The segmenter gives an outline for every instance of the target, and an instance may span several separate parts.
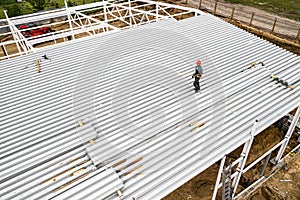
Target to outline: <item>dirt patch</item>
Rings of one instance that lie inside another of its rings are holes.
[[[271,199],[277,200],[275,199],[282,200],[299,200],[300,198],[300,154],[298,153],[293,157],[288,157],[285,159],[286,165],[279,171],[267,180],[252,193],[249,197],[244,199],[251,200],[267,200]]]
[[[179,188],[164,198],[163,200],[176,200],[180,199],[185,200],[210,200],[213,193],[214,187],[214,186],[219,168],[219,164],[214,164],[199,175],[195,177]]]

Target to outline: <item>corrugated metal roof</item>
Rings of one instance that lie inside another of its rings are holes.
[[[167,20],[138,28],[95,37],[63,45],[48,47],[41,52],[11,59],[1,62],[1,135],[0,196],[4,199],[44,199],[76,196],[81,198],[92,199],[102,198],[113,199],[117,198],[116,191],[108,192],[105,198],[101,192],[94,192],[105,183],[111,183],[111,190],[122,190],[125,199],[160,199],[201,172],[248,140],[254,120],[259,119],[256,135],[269,126],[298,105],[300,100],[299,89],[299,57],[240,29],[207,14],[179,21]],[[194,94],[191,76],[194,70],[194,61],[199,58],[203,61],[204,75],[200,82],[202,92]],[[272,74],[277,76],[295,86],[293,90],[271,79]],[[45,54],[52,60],[41,60],[41,73],[36,73],[35,60]],[[247,69],[253,61],[264,61],[265,65]],[[77,125],[81,119],[82,126]],[[117,173],[120,179],[114,178]],[[203,124],[200,128],[194,127]]]

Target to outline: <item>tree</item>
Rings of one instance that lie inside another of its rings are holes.
[[[6,5],[5,8],[7,11],[8,17],[12,17],[20,15],[22,13],[21,8],[22,7],[18,4],[8,4],[10,5]]]
[[[0,5],[3,6],[7,6],[7,5],[16,3],[16,0],[0,0]]]
[[[46,4],[46,1],[44,0],[29,0],[29,2],[35,9],[39,11],[39,10],[43,10]]]

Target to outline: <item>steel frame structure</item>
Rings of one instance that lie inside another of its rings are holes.
[[[26,39],[18,29],[12,21],[8,18],[7,11],[4,10],[4,13],[7,20],[7,22],[15,43],[17,47],[19,53],[22,54],[22,51],[24,51],[26,55],[27,54],[30,52],[35,52],[35,49],[33,47]]]
[[[74,40],[79,40],[82,38],[77,35],[84,34],[89,37],[99,34],[107,34],[124,29],[133,29],[137,27],[159,21],[165,19],[170,19],[177,20],[177,16],[191,13],[196,16],[202,14],[200,10],[158,2],[142,0],[132,1],[131,0],[121,3],[116,3],[108,1],[86,5],[73,7],[68,7],[65,0],[65,8],[41,13],[12,18],[7,18],[1,21],[6,24],[0,27],[1,28],[9,28],[10,31],[0,34],[3,36],[11,35],[13,39],[0,43],[7,55],[0,57],[0,60],[41,51],[44,47],[32,47],[35,45],[46,42],[60,43],[68,42],[70,37]],[[233,162],[231,166],[237,166],[236,171],[231,175],[232,183],[232,199],[236,198],[244,192],[235,195],[241,175],[246,172],[260,161],[267,157],[269,158],[272,152],[280,147],[280,149],[275,159],[277,163],[281,162],[283,153],[294,129],[296,123],[299,119],[300,111],[300,105],[297,111],[285,138],[245,168],[245,164],[254,138],[257,133],[257,122],[254,122],[252,130],[247,142],[245,144],[240,158]],[[37,36],[26,38],[22,35],[22,31],[29,31],[39,27],[62,25],[68,24],[67,28],[59,31],[48,33],[41,36]],[[222,187],[221,179],[222,175],[222,170],[225,165],[226,157],[225,155],[221,161],[220,169],[217,178],[215,188],[213,195],[214,200],[217,194],[218,189]],[[57,21],[22,30],[17,29],[19,25],[29,22],[40,21],[48,21],[51,20],[57,20]],[[5,48],[9,45],[16,45],[18,52],[10,54]],[[168,8],[174,8],[180,10],[180,13],[172,14],[168,12]],[[99,9],[99,13],[88,15],[84,13]],[[82,158],[76,162],[80,163],[88,158],[85,154]],[[89,167],[92,163],[90,160],[83,165]],[[122,22],[122,26],[116,26],[113,22]],[[125,163],[119,163],[120,170],[124,167]],[[73,170],[75,172],[80,168],[78,167]],[[148,6],[152,9],[144,10]],[[120,186],[113,189],[120,189]],[[77,158],[75,154],[73,158]],[[48,177],[52,177],[49,173]]]
[[[231,188],[231,199],[237,199],[251,188],[256,185],[263,181],[266,177],[264,175],[265,169],[270,160],[271,154],[279,148],[276,157],[274,157],[275,164],[277,165],[284,161],[283,154],[288,144],[295,129],[296,125],[300,118],[300,105],[299,105],[287,132],[283,140],[282,140],[275,145],[269,150],[262,155],[251,163],[246,167],[245,166],[254,138],[256,134],[255,133],[257,125],[257,120],[254,122],[252,130],[250,139],[245,143],[241,154],[239,158],[232,163],[230,167],[232,168],[237,165],[235,172],[231,176],[232,181]],[[253,167],[258,163],[266,157],[266,160],[259,179],[249,186],[244,190],[237,194],[236,193],[239,183],[241,176]],[[226,157],[225,155],[221,161],[213,193],[212,200],[216,200],[218,190],[223,186],[222,182],[220,183],[221,178],[223,169],[227,167],[225,165]],[[300,148],[299,144],[292,152],[299,148]]]
[[[89,4],[72,7],[67,7],[67,0],[65,0],[65,8],[27,15],[9,18],[5,11],[6,19],[0,21],[4,25],[0,26],[0,30],[7,30],[0,34],[3,39],[0,44],[3,50],[3,56],[0,56],[0,60],[31,53],[38,51],[42,47],[36,47],[37,44],[48,43],[47,46],[71,40],[76,40],[86,36],[90,36],[111,31],[119,31],[123,29],[132,28],[170,18],[174,20],[179,16],[191,13],[195,15],[199,15],[203,12],[195,9],[160,2],[141,0],[129,0],[121,3],[117,3],[110,1],[105,1]],[[48,27],[56,27],[58,26],[66,26],[61,30],[51,32],[36,36],[25,38],[22,33],[39,28]],[[33,23],[39,24],[37,26],[24,29],[18,29],[19,25]],[[168,12],[170,8],[176,9],[180,12],[173,14]],[[89,15],[84,13],[95,11],[98,11],[96,13]],[[8,51],[9,47],[12,48],[17,49],[17,52],[13,51]],[[121,22],[122,26],[116,25],[116,22]],[[152,9],[147,9],[148,7]]]

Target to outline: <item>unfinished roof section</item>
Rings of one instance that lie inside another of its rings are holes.
[[[254,121],[258,120],[255,136],[300,104],[299,57],[221,20],[208,14],[201,15],[178,21],[170,19],[132,29],[93,36],[70,43],[44,48],[36,53],[1,61],[1,133],[0,196],[4,199],[58,199],[65,198],[100,199],[117,199],[123,196],[126,199],[160,199],[174,190],[249,140]],[[197,58],[202,58],[204,74],[201,84],[201,93],[194,93],[191,76],[194,71],[194,65]],[[37,73],[35,59],[41,59],[41,72]],[[49,60],[42,59],[46,53]],[[259,61],[263,61],[264,66],[258,65]],[[287,84],[279,80],[287,80]]]
[[[193,16],[201,14],[201,11],[190,8],[157,2],[139,0],[137,1],[127,1],[119,2],[107,1],[72,7],[67,7],[67,2],[65,8],[27,15],[9,18],[0,21],[0,33],[1,43],[0,60],[21,55],[25,55],[34,52],[40,47],[52,45],[78,39],[84,37],[129,28],[133,28],[161,20],[162,19],[170,19],[177,20],[187,16]]]

